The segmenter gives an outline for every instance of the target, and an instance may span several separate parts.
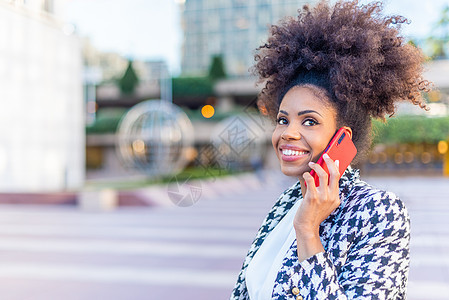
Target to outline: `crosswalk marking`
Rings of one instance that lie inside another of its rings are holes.
[[[2,263],[0,270],[0,278],[14,278],[43,279],[59,281],[68,280],[102,282],[113,282],[161,285],[174,286],[180,286],[212,287],[229,288],[233,283],[237,275],[237,272],[225,271],[216,271],[210,270],[204,271],[188,269],[162,268],[148,268],[142,269],[117,266],[110,266],[104,267],[87,265],[71,264],[64,264],[60,265],[56,264],[32,263]]]
[[[57,227],[49,225],[4,225],[4,227],[0,227],[0,235],[11,236],[24,235],[38,237],[45,237],[58,236],[66,238],[79,237],[90,237],[124,239],[140,239],[145,238],[183,240],[188,239],[203,240],[216,240],[224,243],[228,241],[247,241],[256,235],[254,230],[234,228],[234,229],[217,228],[213,229],[209,228],[170,228],[164,227],[156,228],[138,227],[126,228],[115,226],[104,226],[100,228],[92,228],[88,226],[71,226]]]
[[[449,284],[447,283],[427,281],[410,281],[408,285],[408,295],[409,295],[408,299],[423,300],[430,300],[428,299],[437,300],[445,300],[449,299]]]
[[[67,283],[79,282],[95,284],[105,283],[109,290],[107,300],[114,300],[117,289],[129,289],[130,293],[138,286],[158,287],[167,291],[165,300],[179,299],[179,295],[172,292],[173,286],[191,287],[195,292],[185,299],[224,299],[228,298],[240,267],[259,226],[269,209],[283,189],[277,180],[263,186],[252,183],[247,187],[243,181],[233,191],[233,179],[220,186],[219,182],[203,186],[205,193],[193,207],[181,208],[169,205],[147,208],[123,208],[109,213],[94,213],[82,211],[72,206],[25,206],[5,205],[0,207],[0,253],[0,282],[11,280],[37,283],[43,291],[42,295],[33,294],[33,300],[54,300],[65,299],[52,288]],[[398,194],[408,207],[412,219],[411,264],[408,300],[435,299],[448,299],[449,255],[446,250],[449,245],[449,203],[446,199],[449,192],[449,185],[445,181],[428,178],[411,179],[407,178],[390,179],[375,178],[375,182]],[[0,284],[0,295],[14,295],[13,287]],[[161,299],[148,294],[133,295],[133,300]],[[96,292],[84,291],[83,300],[98,299]],[[421,198],[426,195],[422,187],[430,186],[432,197]],[[157,193],[162,194],[167,192],[163,189]]]
[[[5,237],[0,239],[0,251],[44,252],[53,253],[82,253],[118,255],[154,255],[203,258],[237,258],[242,257],[246,254],[248,246],[239,245],[235,246],[229,245],[216,245],[170,242],[157,242],[151,241],[147,242],[129,241],[88,240],[84,239],[79,239],[73,240],[64,238],[52,239],[8,238]]]

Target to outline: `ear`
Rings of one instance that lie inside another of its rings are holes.
[[[345,128],[348,132],[351,139],[352,139],[352,129],[351,128],[347,126],[343,126],[343,128]]]

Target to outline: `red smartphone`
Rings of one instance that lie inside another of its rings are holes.
[[[354,158],[357,152],[356,148],[352,141],[350,133],[346,128],[342,127],[336,133],[333,137],[324,151],[323,154],[327,153],[333,161],[339,160],[339,171],[342,175],[346,169]],[[329,176],[329,171],[325,162],[321,154],[321,156],[317,162],[327,173]],[[310,173],[314,179],[316,187],[320,186],[319,185],[319,178],[315,171],[312,169]]]

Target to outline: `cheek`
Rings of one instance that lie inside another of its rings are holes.
[[[321,156],[323,151],[321,151],[313,154],[315,155],[312,157],[312,161],[315,162],[317,162]]]
[[[314,149],[314,153],[313,153],[315,161],[320,157],[328,145],[333,136],[334,135],[331,135],[326,138],[317,140],[315,141],[313,149]]]

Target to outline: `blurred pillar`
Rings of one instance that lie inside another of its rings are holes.
[[[443,176],[445,176],[449,177],[449,151],[448,147],[449,143],[449,139],[446,141],[440,141],[438,144],[438,150],[442,155],[443,153]]]
[[[160,99],[165,100],[171,103],[173,102],[172,87],[172,78],[167,69],[163,68],[161,68],[160,73],[160,77],[159,81],[160,87]]]
[[[443,169],[443,175],[447,177],[449,177],[449,152],[446,152],[445,156],[444,154]]]
[[[83,76],[84,96],[86,108],[86,125],[91,125],[95,122],[97,109],[96,94],[97,85],[99,84],[103,77],[102,72],[98,67],[85,66],[83,70]]]

